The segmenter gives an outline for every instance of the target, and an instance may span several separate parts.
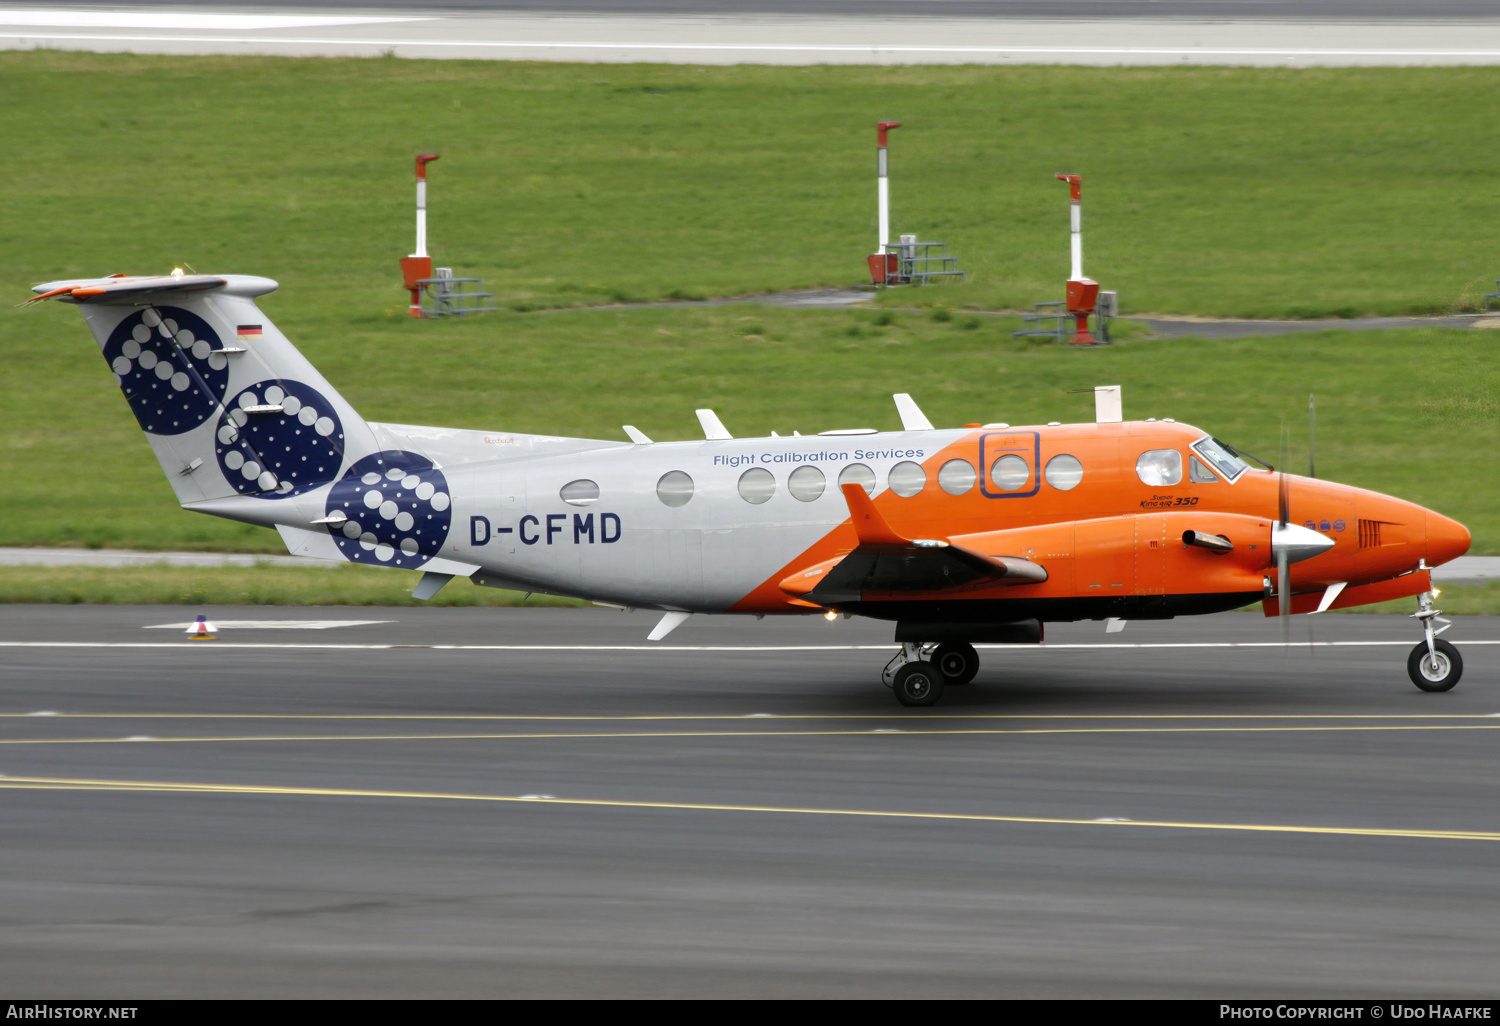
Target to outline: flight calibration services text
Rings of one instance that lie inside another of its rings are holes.
[[[757,463],[774,464],[800,464],[820,462],[858,461],[892,459],[923,459],[926,451],[919,449],[857,450],[834,452],[828,451],[722,455],[714,455],[713,464],[717,466],[738,467]]]

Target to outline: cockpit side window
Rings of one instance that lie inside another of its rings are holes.
[[[1220,479],[1204,465],[1196,455],[1189,457],[1189,482],[1194,483],[1217,483]]]
[[[1174,449],[1158,449],[1142,453],[1136,463],[1136,472],[1142,483],[1151,486],[1167,486],[1179,484],[1182,479],[1182,457],[1180,452]]]
[[[1237,455],[1234,449],[1216,438],[1206,437],[1194,443],[1192,447],[1210,465],[1223,474],[1226,479],[1232,483],[1250,466]]]

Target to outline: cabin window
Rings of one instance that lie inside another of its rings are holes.
[[[752,468],[741,475],[738,484],[739,493],[744,500],[752,504],[763,504],[771,498],[775,491],[775,479],[769,471],[761,468]]]
[[[913,497],[922,491],[926,483],[926,472],[919,464],[909,461],[904,461],[891,468],[888,478],[889,487],[897,495],[903,497]]]
[[[657,495],[664,505],[675,508],[686,505],[694,495],[694,481],[687,473],[674,470],[663,475],[659,480],[657,486]]]
[[[977,473],[973,465],[964,459],[954,459],[944,464],[940,469],[938,475],[938,482],[943,491],[954,496],[960,496],[970,492],[977,480]]]
[[[825,476],[821,470],[811,465],[804,465],[793,470],[788,479],[788,490],[798,501],[809,502],[816,500],[823,494],[826,484]]]
[[[1003,492],[1014,492],[1022,490],[1027,484],[1030,474],[1029,466],[1024,458],[1013,454],[998,457],[992,464],[990,470],[991,481],[997,489]]]
[[[1083,471],[1080,461],[1072,455],[1059,454],[1047,462],[1044,472],[1045,481],[1055,489],[1061,491],[1071,490],[1081,482]]]
[[[1140,455],[1136,463],[1136,472],[1141,482],[1150,486],[1167,486],[1180,484],[1182,477],[1182,454],[1174,449],[1159,449],[1145,452]]]
[[[1211,471],[1195,456],[1189,456],[1189,480],[1193,483],[1217,483],[1219,478]]]
[[[577,506],[589,506],[598,500],[600,493],[599,487],[593,480],[580,479],[568,483],[560,489],[560,496],[564,502]]]
[[[877,478],[873,470],[865,464],[856,463],[847,466],[839,473],[838,482],[840,489],[847,484],[859,484],[869,496],[873,496],[875,490]]]

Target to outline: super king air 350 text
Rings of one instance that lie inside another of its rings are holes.
[[[1268,616],[1303,613],[1415,596],[1425,637],[1409,654],[1408,674],[1423,690],[1448,690],[1463,667],[1432,606],[1429,569],[1465,553],[1471,540],[1463,525],[1406,501],[1357,488],[1251,467],[1234,448],[1185,423],[1122,421],[1118,388],[1096,390],[1096,423],[934,429],[908,395],[896,396],[903,432],[835,431],[813,437],[734,439],[710,410],[699,411],[706,439],[658,444],[628,425],[629,443],[366,422],[261,313],[254,299],[278,287],[269,278],[175,274],[164,277],[124,277],[54,282],[36,287],[37,297],[78,304],[183,508],[277,529],[293,554],[426,571],[414,595],[427,599],[456,575],[481,585],[577,596],[604,604],[665,612],[650,638],[660,640],[693,613],[861,615],[893,621],[900,649],[883,674],[903,705],[933,705],[946,687],[970,682],[979,667],[974,643],[1038,643],[1047,621],[1156,619],[1223,611],[1261,600]]]

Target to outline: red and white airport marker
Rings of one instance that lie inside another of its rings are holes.
[[[1071,272],[1066,287],[1066,309],[1075,317],[1076,327],[1075,336],[1070,340],[1072,344],[1095,345],[1095,341],[1088,333],[1088,316],[1094,312],[1099,290],[1098,282],[1083,277],[1081,229],[1081,176],[1076,174],[1057,173],[1054,178],[1068,183],[1070,188]]]
[[[432,279],[432,260],[427,251],[426,198],[426,164],[440,158],[439,154],[422,154],[415,157],[416,179],[416,244],[414,253],[400,261],[403,273],[404,287],[412,294],[408,313],[410,317],[423,318],[421,306],[421,287],[419,279]]]
[[[888,179],[887,134],[889,130],[900,127],[900,122],[879,122],[877,126],[877,183],[878,235],[877,250],[868,260],[874,284],[884,284],[892,272],[897,270],[897,258],[895,254],[887,254],[885,248],[889,240],[889,183]]]

